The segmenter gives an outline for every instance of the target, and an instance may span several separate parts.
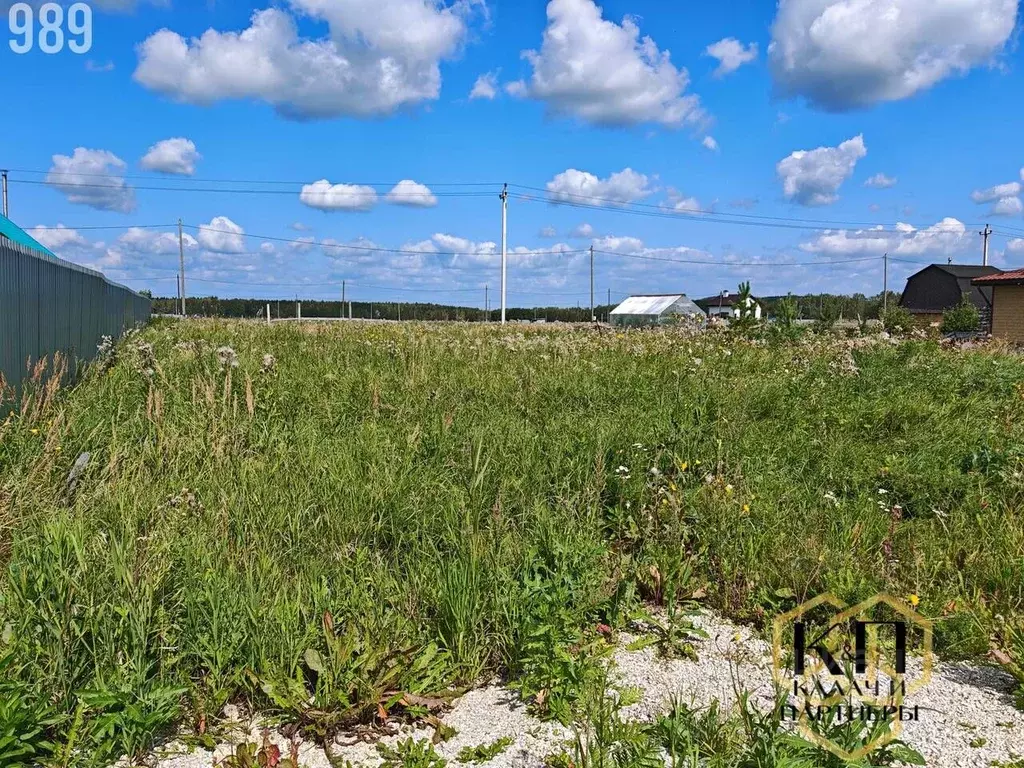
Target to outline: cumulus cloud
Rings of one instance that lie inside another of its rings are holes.
[[[814,106],[829,111],[843,111],[906,98],[948,77],[989,62],[1002,51],[1014,28],[1019,0],[780,0],[767,53],[776,85],[783,95],[804,97]]]
[[[1015,196],[1020,194],[1022,190],[1022,185],[1018,182],[1003,183],[986,189],[973,191],[970,198],[976,203],[980,204],[994,202],[1006,197]]]
[[[833,230],[822,233],[812,241],[801,244],[800,249],[806,252],[829,256],[880,256],[887,252],[891,255],[920,256],[948,256],[963,252],[970,244],[965,225],[955,218],[947,217],[931,227],[919,230],[905,223],[898,223],[892,231],[880,227],[863,230]]]
[[[704,137],[702,141],[703,146],[710,151],[715,152],[719,151],[719,145],[715,138],[709,135]]]
[[[217,253],[241,253],[246,251],[243,228],[225,216],[217,216],[212,219],[210,223],[199,228],[198,243],[204,249]]]
[[[372,187],[359,185],[343,184],[332,184],[326,179],[322,179],[312,184],[304,185],[300,193],[300,201],[310,207],[326,211],[340,210],[365,211],[373,207],[377,201],[377,193]]]
[[[438,202],[437,198],[427,186],[407,179],[399,182],[389,191],[386,197],[387,201],[394,204],[415,207],[431,207],[436,206]]]
[[[613,236],[609,235],[601,238],[595,239],[593,244],[595,249],[620,253],[635,253],[643,250],[644,244],[642,240],[638,238],[629,236]]]
[[[893,187],[897,184],[898,180],[883,173],[879,172],[865,181],[864,186],[877,189],[888,189]]]
[[[619,205],[638,201],[650,195],[655,191],[650,185],[650,178],[627,167],[605,179],[601,179],[593,174],[571,168],[555,176],[546,186],[551,199],[556,202],[576,202]]]
[[[89,246],[88,241],[75,229],[69,228],[59,223],[54,227],[48,227],[42,224],[27,231],[35,240],[50,250],[58,253],[64,249],[85,248]]]
[[[1006,248],[1006,253],[1016,255],[1024,255],[1024,238],[1016,238],[1009,241]]]
[[[594,237],[595,231],[592,225],[588,223],[581,223],[572,229],[569,233],[569,237],[587,239]]]
[[[652,123],[673,127],[702,122],[707,118],[697,96],[685,93],[690,81],[687,69],[673,66],[669,51],[660,49],[650,36],[641,37],[636,20],[627,16],[620,25],[605,19],[594,0],[550,0],[547,6],[547,24],[540,49],[523,51],[523,56],[533,69],[529,80],[509,84],[505,88],[513,95],[527,95],[544,102],[552,115],[574,117],[597,125],[615,126]]]
[[[722,77],[735,71],[745,64],[756,60],[758,55],[758,47],[756,43],[751,43],[746,47],[736,38],[728,37],[708,46],[705,51],[706,55],[710,56],[718,60],[719,64],[714,73],[714,77]]]
[[[489,72],[480,75],[476,80],[471,90],[469,97],[471,100],[478,99],[492,100],[496,97],[498,90],[497,73],[493,72]]]
[[[668,202],[662,206],[666,209],[681,213],[699,213],[703,211],[702,205],[696,197],[688,197],[674,189],[670,189],[668,195]]]
[[[125,250],[142,254],[179,254],[179,242],[177,233],[167,232],[160,232],[150,229],[131,227],[117,239],[116,245]],[[198,241],[191,235],[183,232],[181,244],[185,250],[192,250],[198,247]]]
[[[181,137],[159,141],[151,146],[140,162],[142,169],[157,171],[170,174],[187,175],[193,175],[195,171],[195,164],[201,157],[192,141]]]
[[[478,3],[468,0],[447,5],[429,0],[291,0],[292,13],[275,7],[254,12],[249,27],[240,32],[209,29],[198,38],[188,39],[166,28],[156,32],[138,46],[138,65],[133,76],[138,83],[177,100],[205,105],[226,99],[253,99],[268,103],[284,116],[297,119],[326,118],[342,116],[365,117],[392,113],[397,109],[437,98],[441,88],[440,62],[457,54],[467,35],[469,16]],[[328,22],[328,37],[308,40],[297,33],[296,14]]]
[[[70,203],[86,205],[95,209],[129,213],[135,209],[136,204],[134,191],[122,176],[127,164],[110,151],[77,147],[71,156],[53,154],[52,165],[44,181],[66,196]]]
[[[812,150],[797,150],[776,165],[777,173],[783,185],[783,193],[786,198],[806,206],[816,206],[829,205],[838,199],[838,189],[853,172],[858,160],[866,156],[867,152],[862,136],[858,135],[842,143],[837,147],[822,147]]]
[[[995,215],[1018,215],[1024,212],[1024,205],[1019,197],[1024,187],[1020,182],[1008,182],[972,192],[971,199],[978,204],[992,203],[991,213]]]
[[[553,238],[557,237],[557,231],[554,226],[549,225],[542,228],[539,233],[539,236],[543,238]]]
[[[995,202],[991,212],[997,215],[1012,216],[1020,215],[1024,210],[1024,205],[1019,197],[1004,197]]]

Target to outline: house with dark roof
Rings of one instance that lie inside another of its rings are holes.
[[[973,280],[972,284],[976,289],[990,292],[991,312],[991,332],[994,337],[1002,338],[1017,344],[1024,344],[1024,268],[978,277]]]
[[[717,317],[727,319],[739,316],[739,304],[740,298],[738,293],[732,293],[724,291],[720,294],[696,300],[696,304],[707,313],[709,317]],[[762,315],[762,306],[754,299],[752,299],[755,319],[760,320]]]
[[[972,280],[1001,273],[999,269],[991,266],[946,264],[932,264],[910,276],[901,297],[899,304],[913,315],[918,323],[925,325],[942,321],[943,312],[956,306],[965,294],[980,311],[984,326],[991,316],[992,298],[992,288],[986,285],[973,285]]]

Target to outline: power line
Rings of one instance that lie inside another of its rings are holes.
[[[182,183],[207,183],[304,185],[313,183],[321,179],[290,180],[258,179],[222,179],[185,176],[170,178],[154,174],[122,174],[77,172],[60,172],[49,170],[8,168],[9,173],[24,173],[38,175],[74,177],[104,178],[113,180],[128,179],[137,179],[148,180],[159,179],[163,181]],[[467,187],[484,186],[501,187],[501,182],[417,182],[429,186]],[[405,179],[395,181],[379,182],[339,181],[331,184],[342,184],[377,187],[392,187]]]
[[[882,257],[861,257],[841,260],[796,262],[728,262],[708,260],[700,260],[660,257],[648,254],[627,253],[594,249],[596,253],[612,256],[673,263],[717,266],[724,267],[765,267],[828,266],[871,261],[878,261]]]

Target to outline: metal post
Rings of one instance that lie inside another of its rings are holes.
[[[983,237],[983,266],[988,266],[989,258],[989,238],[993,231],[987,223],[984,230],[980,233]]]
[[[507,184],[504,184],[500,197],[502,203],[501,248],[501,324],[506,324],[506,280],[507,258],[507,201],[508,195]]]
[[[186,317],[186,299],[185,274],[183,248],[182,220],[179,218],[178,223],[179,245],[180,286],[181,302],[181,313],[182,317]]]
[[[489,304],[488,289],[488,285],[485,284],[485,298],[484,317],[485,321],[489,321]]]
[[[2,176],[2,213],[6,218],[8,215],[8,171],[5,170],[0,171],[0,176]]]
[[[298,321],[301,321],[302,317],[301,308],[301,303],[302,302],[297,299],[296,301],[296,305],[297,309],[296,317]]]
[[[590,249],[590,298],[591,322],[596,322],[596,317],[594,305],[594,248],[591,244]]]
[[[608,287],[607,292],[608,309],[606,313],[607,320],[610,324],[610,312],[612,308],[611,306],[610,289]]]
[[[350,300],[348,303],[348,317],[351,321],[353,314],[352,301]]]
[[[343,280],[342,289],[341,316],[343,319],[345,315],[345,280]]]
[[[266,305],[266,312],[267,324],[270,325],[271,323],[271,306],[269,302]]]
[[[884,264],[883,269],[883,317],[887,312],[887,297],[888,299],[887,280],[888,264],[887,251],[883,256],[883,260]]]

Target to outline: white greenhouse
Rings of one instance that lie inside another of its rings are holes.
[[[672,294],[668,295],[632,295],[610,312],[610,325],[623,327],[636,326],[650,326],[667,324],[677,322],[682,318],[704,321],[706,317],[705,313],[690,299],[684,294]]]

